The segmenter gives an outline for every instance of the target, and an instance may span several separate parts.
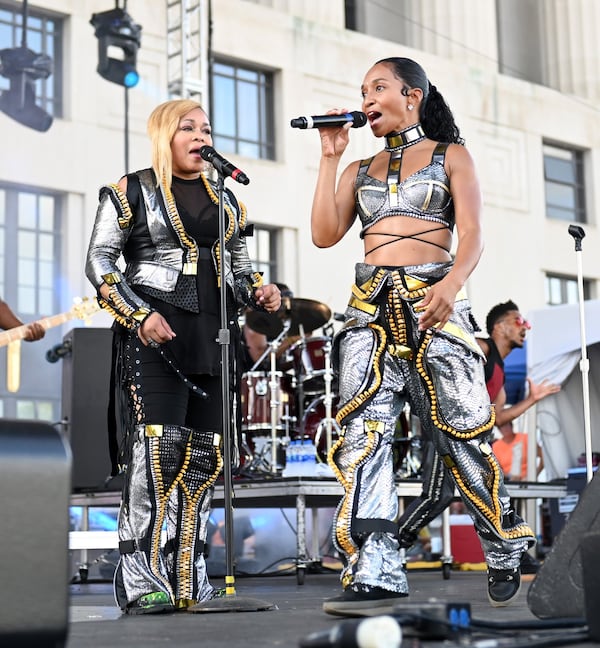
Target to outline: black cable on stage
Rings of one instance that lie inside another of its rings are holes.
[[[401,627],[412,626],[419,637],[426,638],[445,639],[447,647],[467,645],[471,648],[543,648],[555,646],[562,646],[589,640],[589,633],[585,619],[576,618],[563,618],[539,620],[507,621],[497,622],[471,618],[463,623],[453,623],[437,614],[417,613],[407,611],[391,615]],[[572,627],[572,632],[548,635],[548,631]],[[484,636],[474,637],[474,632]],[[461,641],[454,643],[459,637],[463,637]],[[471,635],[466,644],[464,640]],[[515,633],[519,630],[528,632]]]
[[[563,646],[589,641],[589,633],[585,631],[571,634],[554,634],[550,637],[544,638],[520,637],[515,639],[511,638],[501,639],[476,639],[468,644],[469,648],[550,648],[556,646]],[[445,644],[448,646],[464,646],[464,644],[455,643],[457,644]]]
[[[515,621],[494,621],[472,618],[470,622],[471,627],[497,629],[501,630],[505,629],[512,630],[518,629],[537,630],[542,630],[562,628],[578,628],[587,626],[587,621],[583,618],[567,618],[546,619]]]

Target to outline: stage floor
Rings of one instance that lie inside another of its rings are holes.
[[[219,648],[225,645],[243,648],[293,647],[300,645],[300,640],[315,632],[328,631],[345,620],[325,614],[322,610],[322,601],[341,592],[337,572],[333,570],[318,570],[307,572],[304,584],[299,585],[294,574],[235,578],[236,600],[241,605],[265,602],[275,606],[272,610],[243,612],[234,611],[193,614],[186,612],[165,615],[143,616],[123,616],[114,604],[111,584],[107,582],[89,582],[70,585],[70,613],[69,634],[65,648],[145,648],[171,646],[178,648]],[[432,598],[449,603],[471,603],[471,614],[474,619],[502,624],[504,629],[502,637],[506,637],[506,624],[517,622],[535,622],[539,640],[540,621],[528,610],[526,595],[533,576],[525,576],[520,596],[516,603],[506,608],[492,608],[487,601],[485,571],[452,571],[449,579],[444,579],[440,570],[410,570],[408,575],[412,595],[405,601],[411,604],[426,603]],[[404,625],[402,648],[468,646],[478,643],[460,643],[426,637],[416,638],[414,628]],[[511,646],[543,646],[530,638],[534,630],[522,631],[519,641],[478,645]],[[552,637],[572,632],[573,628],[551,630]],[[593,642],[568,643],[575,646],[598,646]],[[213,586],[223,586],[222,579],[212,578]],[[481,639],[485,636],[479,630],[472,640]],[[314,644],[323,648],[330,644]],[[492,636],[486,631],[485,637]]]

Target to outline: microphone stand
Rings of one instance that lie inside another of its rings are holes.
[[[219,266],[220,292],[220,326],[217,341],[221,346],[221,377],[224,487],[224,512],[226,567],[225,585],[226,597],[211,599],[186,608],[191,612],[256,611],[274,609],[274,604],[259,599],[237,598],[235,587],[233,551],[234,547],[233,520],[233,492],[231,463],[233,454],[230,411],[230,367],[229,363],[230,349],[230,334],[227,315],[227,288],[225,272],[225,221],[224,198],[224,174],[215,167],[217,174],[217,183],[220,262]]]
[[[586,470],[587,481],[590,482],[593,476],[592,455],[592,446],[590,412],[589,375],[589,361],[587,355],[587,349],[585,325],[585,316],[583,282],[582,257],[582,246],[581,242],[586,233],[581,226],[570,225],[568,229],[569,234],[574,238],[577,259],[578,275],[578,293],[580,317],[581,352],[580,369],[582,376],[584,419]]]

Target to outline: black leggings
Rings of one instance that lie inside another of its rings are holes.
[[[158,350],[143,345],[137,338],[132,336],[129,344],[128,365],[128,372],[132,390],[130,394],[136,423],[184,425],[199,430],[222,431],[222,400],[221,377],[208,375],[185,375],[187,379],[196,385],[207,394],[209,398],[203,398],[192,390],[167,362]]]

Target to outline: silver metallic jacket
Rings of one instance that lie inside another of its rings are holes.
[[[114,183],[100,188],[100,200],[86,259],[86,275],[97,290],[105,282],[110,288],[108,300],[99,297],[99,303],[127,328],[135,329],[151,311],[149,304],[139,297],[131,288],[139,285],[164,293],[174,293],[182,277],[196,277],[200,250],[195,241],[187,235],[177,210],[170,186],[163,180],[158,188],[152,168],[135,172],[140,182],[139,208],[134,213],[126,195]],[[253,272],[244,237],[244,231],[247,224],[245,206],[237,203],[226,191],[224,195],[225,227],[225,280],[232,290],[237,304],[257,307],[253,295],[254,289],[263,283],[260,274]],[[221,252],[218,239],[212,246],[211,253],[218,280],[220,275]],[[131,234],[141,218],[145,218],[144,238],[150,237],[151,245],[146,241],[137,241]],[[208,194],[214,204],[219,204],[215,184],[202,176]],[[116,263],[121,255],[125,258],[126,268],[122,272]],[[184,300],[179,303],[175,300],[176,305],[186,308]],[[196,290],[194,280],[192,290]]]

